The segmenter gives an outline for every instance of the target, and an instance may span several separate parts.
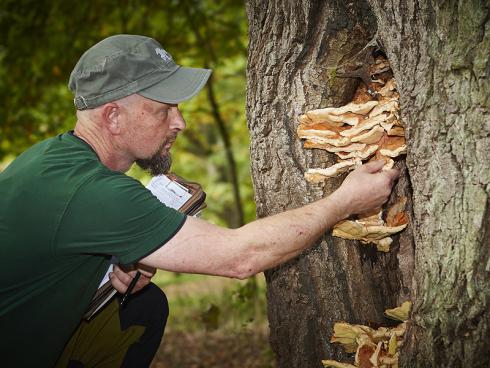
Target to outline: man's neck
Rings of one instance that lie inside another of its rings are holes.
[[[77,122],[73,134],[88,144],[97,154],[102,164],[103,164],[110,169],[116,171],[124,172],[128,171],[132,164],[132,162],[129,158],[125,158],[122,154],[118,154],[109,139],[106,138],[102,132],[95,132],[91,129],[88,129],[81,124]]]

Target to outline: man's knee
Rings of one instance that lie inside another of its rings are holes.
[[[163,291],[155,285],[151,283],[142,290],[129,298],[124,306],[120,307],[119,314],[122,332],[130,327],[135,325],[144,327],[144,332],[138,341],[130,346],[123,360],[122,367],[127,368],[149,366],[160,345],[164,331],[169,312],[168,303],[167,299]]]
[[[120,313],[121,329],[124,330],[132,325],[139,325],[154,328],[161,325],[162,333],[165,327],[169,312],[168,300],[164,292],[154,284],[152,282],[136,294],[131,295],[126,304],[121,307],[119,313]]]

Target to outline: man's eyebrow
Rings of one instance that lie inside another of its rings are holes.
[[[153,105],[149,103],[145,102],[143,104],[143,109],[151,113],[155,113],[161,111],[166,107],[163,105]]]

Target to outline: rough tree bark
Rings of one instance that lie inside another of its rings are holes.
[[[404,366],[490,367],[490,162],[490,18],[488,1],[397,1],[389,2],[372,0],[372,6],[377,19],[379,36],[387,53],[399,86],[402,117],[407,127],[409,150],[407,161],[413,188],[413,221],[416,250],[415,269],[413,327],[409,332],[404,357]]]
[[[399,88],[402,118],[407,127],[408,152],[407,159],[409,178],[402,164],[403,175],[395,190],[413,197],[411,225],[396,241],[389,254],[381,254],[357,244],[333,238],[328,233],[311,249],[287,264],[267,272],[269,318],[271,329],[271,343],[280,367],[316,367],[323,358],[345,359],[344,354],[328,343],[334,321],[344,320],[354,323],[383,322],[382,310],[395,305],[412,294],[415,305],[402,359],[404,367],[489,367],[490,335],[490,288],[488,284],[490,268],[490,176],[489,61],[490,41],[489,4],[476,1],[387,1],[377,0],[349,2],[248,0],[247,5],[250,38],[248,76],[247,117],[252,140],[251,157],[258,216],[262,217],[310,202],[333,191],[341,181],[330,181],[322,187],[307,185],[302,174],[309,167],[329,166],[334,161],[330,155],[320,151],[303,150],[296,136],[297,116],[308,109],[342,105],[351,98],[357,81],[332,77],[330,70],[348,61],[374,37],[388,56]]]
[[[304,150],[296,135],[297,116],[306,110],[323,106],[342,105],[350,100],[359,81],[351,79],[334,78],[330,68],[345,63],[369,42],[376,30],[373,16],[365,2],[347,5],[343,3],[265,1],[248,1],[247,7],[250,39],[248,73],[247,117],[252,140],[251,157],[258,216],[262,217],[302,205],[329,194],[340,184],[340,180],[332,180],[322,186],[306,184],[302,173],[309,167],[330,166],[334,157],[320,150]],[[333,323],[340,320],[368,324],[384,322],[383,311],[397,305],[400,299],[407,296],[409,275],[402,274],[397,256],[400,247],[406,251],[401,263],[409,265],[414,256],[409,228],[388,254],[377,252],[374,247],[368,247],[334,238],[328,233],[312,248],[290,262],[266,273],[268,288],[268,311],[271,330],[271,343],[280,367],[309,367],[321,366],[321,360],[329,357],[341,359],[346,357],[341,348],[328,343],[332,333]],[[405,175],[401,180],[397,190],[406,193],[409,189]]]

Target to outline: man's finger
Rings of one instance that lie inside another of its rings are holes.
[[[370,173],[375,173],[380,171],[384,165],[386,163],[382,160],[375,160],[377,161],[372,161],[365,164],[361,166],[366,171]]]
[[[386,170],[383,172],[389,175],[392,182],[396,180],[400,175],[400,171],[397,169],[388,169],[390,170]]]
[[[130,285],[129,284],[136,273],[136,271],[132,271],[128,273],[124,272],[121,268],[115,265],[113,269],[113,272],[118,279],[122,282],[128,285]]]
[[[145,287],[146,286],[150,283],[150,279],[146,277],[142,276],[141,276],[136,285],[134,289],[133,288],[133,293],[138,291]]]
[[[139,272],[143,275],[150,278],[153,277],[156,272],[156,268],[141,264],[137,263],[139,264],[136,265]]]
[[[128,287],[129,286],[125,284],[113,273],[112,272],[109,276],[112,285],[119,293],[123,294],[125,293]]]

